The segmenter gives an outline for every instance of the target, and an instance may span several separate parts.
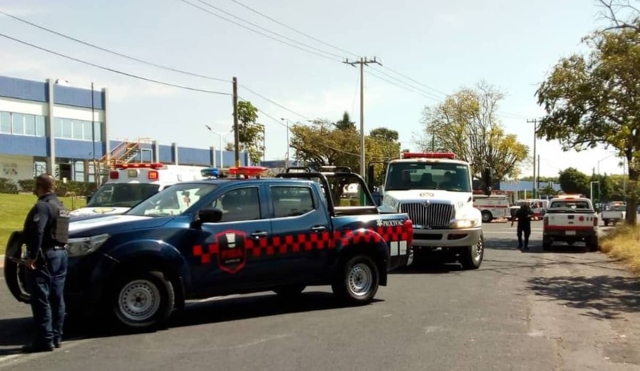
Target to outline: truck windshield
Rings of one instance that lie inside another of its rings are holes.
[[[410,190],[414,189],[429,190],[443,190],[457,192],[472,192],[469,169],[468,165],[453,163],[431,162],[399,162],[390,164],[388,170],[386,180],[385,191],[398,190]]]
[[[93,196],[87,205],[87,207],[131,207],[141,201],[158,192],[160,186],[156,184],[138,183],[107,183],[102,186]]]
[[[168,216],[181,214],[198,201],[202,197],[204,197],[214,191],[218,185],[214,184],[192,184],[186,183],[173,185],[150,197],[143,202],[130,209],[126,214],[140,216]]]

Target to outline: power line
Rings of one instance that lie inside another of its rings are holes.
[[[442,100],[426,93],[423,91],[416,88],[411,85],[404,83],[400,80],[396,79],[395,80],[400,82],[400,84],[388,79],[381,76],[377,74],[382,72],[376,69],[376,73],[370,70],[365,72],[366,73],[380,80],[384,81],[388,83],[404,90],[421,96],[432,100],[439,103],[443,101]],[[392,76],[386,75],[390,77]]]
[[[1,33],[0,36],[45,52],[52,54],[77,62],[114,73],[137,79],[162,85],[193,91],[213,94],[230,96],[232,94],[227,93],[203,89],[169,83],[140,76],[106,67],[63,54],[27,42]]]
[[[334,58],[330,56],[309,50],[303,48],[297,45],[276,38],[251,28],[234,21],[230,19],[215,13],[209,10],[185,0],[178,0],[207,13],[214,16],[234,24],[238,26],[273,40],[295,48],[320,57],[334,61],[339,61],[339,59]],[[297,43],[313,49],[316,49],[299,42]],[[279,36],[285,38],[287,37]],[[244,21],[248,23],[250,22]]]
[[[236,0],[229,0],[259,15],[292,31],[293,31],[310,39],[325,45],[337,50],[354,56],[359,57],[358,55],[343,49],[331,44],[325,42],[312,36],[285,24],[265,14],[260,12],[255,9],[248,6]]]
[[[230,82],[229,80],[220,78],[213,77],[186,71],[166,66],[151,62],[110,50],[88,42],[61,33],[10,14],[0,10],[0,14],[4,15],[18,21],[56,35],[93,48],[99,50],[115,55],[144,64],[149,65],[166,70],[183,74],[215,81]]]
[[[396,71],[386,66],[381,66],[384,68],[390,71],[415,83],[433,91],[437,93],[446,96],[449,94],[443,92],[439,90],[424,84],[406,75]]]
[[[252,26],[272,34],[292,42],[297,43],[304,46],[316,51],[339,58],[342,56],[335,54],[331,53],[324,50],[320,49],[314,47],[296,40],[290,38],[281,34],[275,32],[256,24],[239,17],[220,8],[210,4],[203,0],[194,0],[206,6],[216,10],[231,17],[246,23]]]
[[[262,98],[267,101],[281,108],[302,118],[306,120],[310,120],[308,117],[301,114],[292,110],[281,104],[257,92],[251,89],[244,85],[240,84],[240,86],[249,92],[257,96]]]

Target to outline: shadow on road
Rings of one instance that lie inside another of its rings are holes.
[[[295,299],[285,299],[272,294],[236,297],[225,299],[224,297],[204,302],[188,302],[186,308],[175,312],[163,328],[158,331],[174,328],[255,318],[314,311],[338,309],[345,307],[329,292],[312,292],[305,292]],[[130,333],[118,329],[102,319],[94,320],[80,320],[68,317],[65,326],[65,339],[76,339],[99,338],[126,335]],[[32,318],[19,318],[17,319],[0,319],[0,328],[2,332],[0,339],[0,347],[15,346],[20,346],[30,341],[32,334]],[[5,355],[19,353],[20,347],[10,349],[0,349],[0,356]],[[384,300],[375,299],[373,304]]]
[[[538,295],[557,300],[562,304],[573,308],[590,309],[597,310],[583,314],[600,319],[610,319],[617,318],[621,313],[630,312],[640,312],[640,281],[636,278],[603,275],[592,277],[569,276],[551,277],[533,277],[528,280],[529,289]]]

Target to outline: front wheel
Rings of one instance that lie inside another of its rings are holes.
[[[361,255],[356,255],[346,260],[338,269],[338,273],[332,287],[334,294],[340,299],[352,305],[362,305],[370,303],[378,291],[379,283],[379,272],[378,267],[375,263],[369,256]]]
[[[112,292],[111,309],[115,318],[120,324],[129,329],[143,330],[156,327],[168,319],[174,309],[175,299],[175,294],[173,286],[164,276],[161,272],[150,271],[132,273],[124,276],[117,282]]]
[[[483,261],[484,253],[484,238],[482,233],[477,243],[471,246],[463,248],[463,250],[460,255],[460,262],[462,266],[465,270],[471,270],[478,269]]]

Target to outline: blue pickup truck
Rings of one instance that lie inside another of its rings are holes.
[[[224,295],[271,291],[288,298],[298,296],[307,286],[330,285],[338,298],[355,305],[371,303],[380,285],[387,285],[387,271],[408,264],[411,257],[412,223],[407,214],[379,212],[362,178],[350,172],[310,172],[286,172],[269,179],[217,179],[193,181],[176,184],[148,198],[124,214],[72,222],[67,248],[70,258],[65,294],[69,316],[106,315],[128,329],[145,329],[155,327],[167,320],[173,311],[184,307],[186,301]],[[16,262],[24,255],[22,232],[14,232],[10,237],[5,260],[5,282],[16,300],[30,302],[24,267]],[[358,184],[359,194],[344,205],[345,184]]]

